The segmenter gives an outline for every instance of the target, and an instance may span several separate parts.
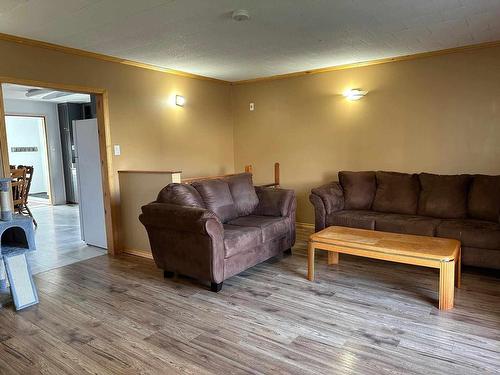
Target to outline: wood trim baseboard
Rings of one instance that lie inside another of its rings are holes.
[[[55,51],[99,60],[109,62],[117,63],[144,69],[166,73],[179,76],[201,80],[217,82],[226,84],[230,84],[230,82],[218,79],[167,68],[165,68],[154,65],[116,57],[104,54],[92,52],[76,48],[68,47],[56,44],[28,38],[2,33],[0,33],[0,40],[41,48],[47,49]]]
[[[355,63],[320,68],[270,76],[231,82],[231,85],[240,85],[270,81],[278,80],[303,76],[330,72],[382,64],[396,62],[412,60],[456,53],[467,52],[500,46],[500,40],[494,41],[475,44],[439,50],[418,53],[387,58],[371,60]]]
[[[122,252],[122,254],[126,254],[136,256],[145,258],[149,259],[153,259],[153,257],[151,251],[146,250],[134,249],[123,249]]]

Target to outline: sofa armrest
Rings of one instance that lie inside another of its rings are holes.
[[[138,217],[145,227],[169,229],[178,231],[199,233],[208,235],[209,227],[219,224],[222,229],[220,221],[212,211],[201,208],[189,206],[183,206],[172,204],[152,202],[142,207],[142,214]],[[211,225],[207,226],[211,221]]]
[[[315,209],[315,230],[318,231],[326,227],[326,216],[331,213],[345,209],[344,208],[344,196],[342,188],[339,182],[332,182],[313,189],[312,188],[309,198]]]
[[[283,217],[290,216],[293,212],[296,205],[295,191],[288,189],[255,186],[255,188],[259,201],[259,202],[252,214],[257,215]]]
[[[224,232],[223,225],[213,212],[202,208],[154,202],[142,207],[142,214],[138,217],[147,230],[151,249],[156,264],[161,269],[182,274],[220,284],[224,279]]]

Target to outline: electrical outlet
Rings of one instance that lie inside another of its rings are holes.
[[[249,102],[249,109],[250,111],[254,111],[255,109],[255,105],[252,101],[250,104]]]

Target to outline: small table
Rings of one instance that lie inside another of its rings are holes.
[[[337,264],[339,260],[339,253],[348,254],[376,259],[440,269],[439,294],[439,309],[445,310],[453,308],[454,300],[454,284],[460,289],[461,275],[461,245],[459,241],[450,239],[383,232],[345,227],[331,226],[311,235],[308,248],[308,280],[314,280],[314,263],[315,249],[328,250],[328,265]]]

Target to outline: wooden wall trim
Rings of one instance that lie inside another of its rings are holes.
[[[499,41],[495,41],[457,47],[419,53],[388,58],[379,59],[349,64],[333,66],[296,72],[252,79],[235,81],[230,84],[234,85],[241,85],[261,82],[277,80],[330,72],[382,64],[396,62],[412,60],[442,55],[472,51],[500,46],[500,39]]]
[[[41,48],[49,49],[55,51],[104,61],[117,63],[140,68],[196,79],[216,82],[233,85],[239,85],[290,78],[335,71],[369,66],[395,62],[412,60],[455,53],[474,51],[476,50],[500,46],[500,40],[469,45],[445,49],[373,60],[349,64],[326,67],[289,73],[238,81],[227,81],[214,78],[161,67],[149,64],[88,51],[56,44],[8,34],[0,33],[0,40]]]
[[[12,42],[25,45],[42,48],[64,53],[110,62],[156,71],[170,74],[194,79],[218,82],[220,83],[229,84],[230,82],[209,77],[194,74],[173,69],[165,68],[149,64],[102,54],[56,44],[13,35],[2,33],[0,33],[0,40]]]

